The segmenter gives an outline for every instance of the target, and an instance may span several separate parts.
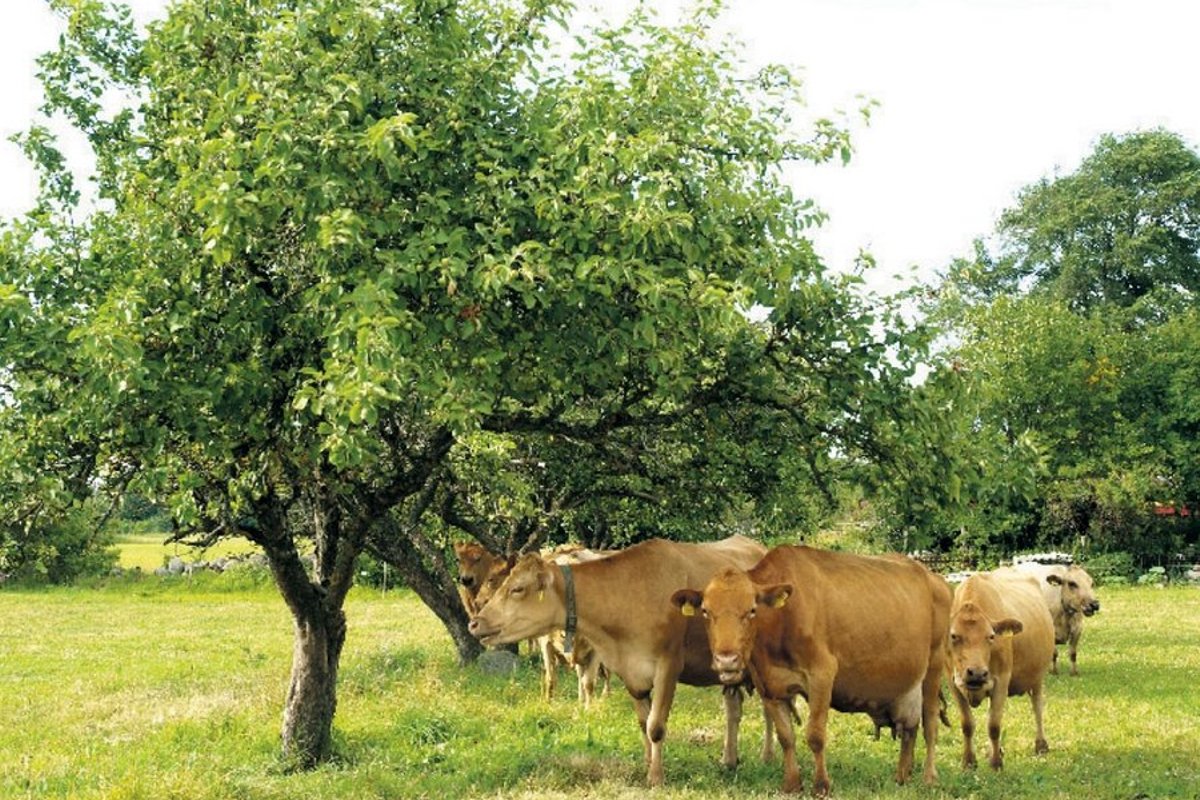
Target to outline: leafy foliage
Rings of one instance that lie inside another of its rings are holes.
[[[961,375],[973,402],[959,409],[961,426],[1011,452],[1024,442],[1029,480],[1014,483],[995,455],[983,461],[996,471],[982,477],[974,535],[965,524],[958,528],[958,541],[978,541],[1001,550],[1045,544],[1128,552],[1139,559],[1160,559],[1185,544],[1189,532],[1168,527],[1152,513],[1155,504],[1195,504],[1198,492],[1195,447],[1200,390],[1194,366],[1200,356],[1197,328],[1197,200],[1200,196],[1200,157],[1172,133],[1154,132],[1103,138],[1076,173],[1038,183],[1022,192],[1017,206],[1004,214],[998,228],[1003,244],[995,255],[979,242],[974,259],[953,265],[938,295],[935,319],[950,326],[955,338],[936,380],[949,380],[948,369]]]

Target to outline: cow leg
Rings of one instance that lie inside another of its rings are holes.
[[[1070,675],[1076,678],[1079,674],[1077,664],[1077,649],[1081,634],[1081,629],[1074,629],[1070,631],[1068,643],[1070,663],[1071,664]]]
[[[723,752],[721,762],[723,766],[729,769],[736,768],[738,761],[738,733],[743,711],[743,695],[740,687],[726,686],[722,690],[726,725]]]
[[[951,683],[953,694],[960,711],[961,727],[963,739],[963,746],[962,765],[964,769],[975,769],[977,765],[973,744],[973,738],[975,727],[973,713],[968,700],[955,684]]]
[[[792,724],[790,700],[768,700],[764,698],[763,702],[765,714],[769,716],[773,722],[782,752],[783,770],[783,782],[782,791],[790,793],[800,793],[803,787],[797,764],[795,750],[795,732]]]
[[[774,757],[775,726],[771,715],[764,700],[763,710],[764,724],[764,734],[761,758],[764,763],[769,763]],[[794,709],[793,702],[790,698],[787,702],[790,710]]]
[[[647,724],[650,714],[651,706],[650,691],[643,694],[634,694],[631,689],[636,714],[638,718],[639,730],[642,735],[644,750],[644,761],[649,766],[651,759],[650,741],[647,735]]]
[[[988,720],[988,733],[990,745],[990,765],[995,771],[1003,768],[1003,752],[1000,740],[1001,735],[1002,721],[1008,694],[1008,681],[997,680],[990,696]]]
[[[831,789],[831,781],[827,771],[825,752],[827,725],[832,696],[832,676],[816,675],[809,685],[809,718],[806,728],[806,740],[814,760],[813,785],[813,794],[819,796],[827,796]]]
[[[1031,690],[1030,695],[1034,714],[1036,730],[1035,747],[1035,754],[1041,755],[1050,752],[1044,733],[1043,720],[1045,701],[1043,682],[1039,681]]]
[[[556,689],[557,677],[557,664],[558,656],[553,645],[551,636],[538,637],[538,645],[542,655],[543,665],[543,674],[542,687],[544,700],[548,701],[552,700]]]
[[[1058,656],[1057,643],[1052,653],[1052,661],[1050,669],[1050,674],[1057,675],[1058,673]]]
[[[585,710],[589,710],[594,690],[595,678],[592,672],[590,664],[576,664],[576,670],[578,685],[578,700]]]
[[[662,746],[666,736],[666,727],[675,692],[680,665],[664,662],[659,664],[656,670],[654,686],[645,731],[649,752],[648,785],[653,786],[661,786],[664,781],[662,761]]]
[[[931,656],[930,666],[922,686],[922,720],[925,748],[925,759],[923,767],[923,780],[927,786],[936,782],[938,778],[935,759],[940,713],[940,699],[941,679],[944,669],[940,649]]]

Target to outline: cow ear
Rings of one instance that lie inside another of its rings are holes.
[[[690,617],[695,615],[702,602],[702,594],[697,591],[689,589],[682,589],[675,592],[671,597],[671,601],[680,611],[682,615]]]
[[[757,601],[763,605],[775,608],[783,608],[786,604],[793,592],[793,587],[789,584],[778,584],[761,589],[758,593]]]
[[[1057,586],[1061,586],[1063,582],[1061,576],[1051,573],[1046,576],[1046,582],[1052,585]]]
[[[1023,632],[1023,624],[1017,619],[1008,618],[1000,621],[994,624],[993,628],[996,634],[1009,634],[1014,635]]]
[[[453,549],[457,557],[461,557],[464,550],[466,546],[464,542],[453,542]]]

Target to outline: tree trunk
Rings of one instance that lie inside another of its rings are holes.
[[[332,745],[332,727],[336,706],[337,671],[346,633],[345,613],[339,608],[328,608],[322,601],[311,613],[295,619],[295,637],[291,675],[282,721],[282,747],[285,760],[301,768],[309,768],[330,758]]]
[[[443,569],[444,574],[439,575],[425,563],[414,541],[422,533],[414,532],[409,536],[401,535],[394,527],[388,535],[374,538],[368,546],[368,551],[397,570],[405,582],[436,615],[449,633],[456,647],[460,663],[465,664],[475,661],[483,650],[479,642],[468,630],[469,620],[448,571]]]
[[[352,581],[354,563],[360,550],[355,541],[341,534],[340,517],[317,500],[313,505],[313,530],[316,546],[315,575],[310,577],[285,523],[286,512],[278,505],[267,503],[260,504],[257,516],[261,526],[255,539],[264,549],[276,583],[293,616],[295,635],[291,676],[282,719],[282,752],[287,763],[297,768],[310,768],[328,759],[332,750],[332,725],[335,711],[338,666],[347,631],[346,619],[342,606]]]

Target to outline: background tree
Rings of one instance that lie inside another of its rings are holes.
[[[840,333],[834,319],[844,304],[802,235],[820,215],[782,184],[779,164],[790,159],[824,160],[848,151],[845,133],[826,123],[806,142],[791,134],[798,85],[787,71],[770,67],[746,81],[728,46],[709,34],[719,4],[706,5],[681,29],[665,29],[638,13],[628,23],[584,35],[571,58],[551,59],[547,32],[568,10],[562,1],[182,0],[140,40],[126,12],[96,0],[52,3],[69,22],[59,49],[41,60],[48,114],[61,113],[85,135],[97,157],[97,205],[87,214],[51,134],[36,126],[21,141],[43,176],[41,200],[34,212],[5,226],[0,243],[0,363],[5,389],[0,421],[5,460],[2,519],[33,533],[90,488],[136,492],[170,507],[181,539],[202,543],[240,534],[261,545],[295,624],[295,649],[282,729],[284,755],[303,766],[329,755],[338,665],[348,623],[342,608],[361,552],[391,553],[422,597],[453,596],[437,539],[425,523],[441,496],[467,473],[455,458],[479,459],[477,433],[511,438],[533,455],[560,436],[587,443],[601,470],[636,434],[694,423],[715,399],[737,399],[746,378],[734,367],[765,354],[782,366],[810,364],[815,396],[801,384],[769,399],[799,423],[813,410],[812,437],[865,412],[855,393],[882,351],[855,324]],[[656,481],[697,465],[678,436],[656,439]],[[776,309],[777,330],[746,351],[748,309],[755,303]],[[96,99],[123,90],[132,100],[114,111]],[[442,617],[463,648],[462,612]],[[838,360],[859,366],[839,381]],[[810,446],[812,465],[828,457]]]
[[[1200,157],[1175,134],[1156,131],[1101,138],[1094,153],[1072,174],[1040,182],[1020,193],[1017,205],[1001,216],[997,251],[979,242],[974,259],[953,265],[940,291],[935,319],[954,331],[945,362],[959,371],[974,401],[956,409],[978,440],[1031,446],[1025,463],[1036,471],[1035,489],[986,505],[992,524],[983,537],[987,545],[1000,550],[1044,544],[1126,551],[1155,562],[1186,544],[1189,530],[1156,525],[1153,506],[1191,504],[1197,494],[1194,408],[1200,405],[1200,385],[1191,366],[1200,354],[1195,337],[1200,236]],[[1002,472],[984,478],[980,488],[1003,486],[1011,478]],[[992,469],[1004,462],[994,457],[980,461]]]

